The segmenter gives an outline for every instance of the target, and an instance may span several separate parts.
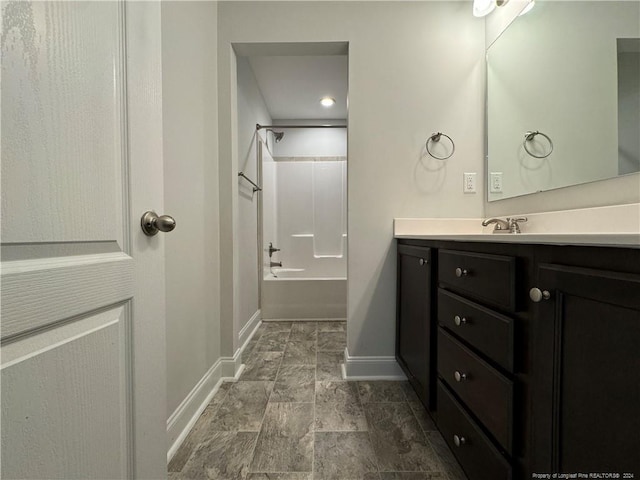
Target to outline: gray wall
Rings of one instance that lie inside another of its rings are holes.
[[[239,333],[259,308],[258,288],[259,283],[257,247],[258,229],[257,216],[258,194],[254,194],[251,186],[246,180],[238,180],[238,224],[239,276],[239,307],[234,330]],[[246,57],[237,57],[237,72],[238,158],[238,170],[242,171],[254,181],[258,183],[256,123],[268,126],[272,121],[250,65]]]
[[[167,369],[167,416],[170,416],[220,356],[219,272],[217,138],[217,121],[216,34],[217,4],[213,2],[181,2],[162,2],[163,131],[165,194],[165,211],[175,217],[178,227],[165,237],[166,269]]]
[[[223,343],[227,337],[236,349],[238,336],[228,318],[238,317],[239,303],[232,286],[237,282],[239,253],[235,239],[238,229],[239,211],[236,175],[242,157],[237,150],[235,55],[232,49],[233,42],[310,42],[349,41],[349,134],[348,197],[349,258],[348,269],[348,345],[351,356],[389,356],[394,354],[395,316],[395,247],[392,230],[394,217],[479,217],[483,214],[484,182],[478,182],[478,194],[462,194],[462,173],[483,171],[483,129],[484,21],[472,17],[470,2],[220,2],[219,17],[220,183],[222,271],[225,282],[222,287]],[[457,153],[447,162],[438,162],[425,156],[423,148],[426,138],[437,130],[454,137]]]

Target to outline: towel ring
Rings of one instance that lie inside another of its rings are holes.
[[[535,158],[541,159],[546,158],[552,153],[554,148],[553,143],[549,136],[539,131],[527,131],[524,136],[523,147],[527,154]],[[533,153],[529,150],[527,146],[527,142],[532,141],[536,135],[540,135],[544,137],[548,142],[550,147],[549,152],[545,155],[537,155]]]
[[[427,153],[434,158],[438,160],[445,160],[451,157],[455,151],[455,144],[453,140],[447,135],[441,132],[437,132],[432,134],[427,140],[425,146]],[[442,136],[447,138],[451,143],[452,147],[451,152],[448,156],[444,157],[439,157],[435,155],[430,151],[429,146],[430,141],[433,142],[439,142]]]

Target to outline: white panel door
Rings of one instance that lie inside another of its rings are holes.
[[[145,210],[163,210],[160,7],[156,2],[2,2],[1,177],[2,247],[1,270],[1,477],[7,479],[91,479],[162,478],[166,476],[164,273],[163,234],[148,238],[140,231],[140,217]]]

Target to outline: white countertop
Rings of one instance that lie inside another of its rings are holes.
[[[495,234],[457,234],[431,234],[417,235],[413,234],[401,235],[394,235],[398,239],[423,239],[476,242],[509,243],[568,245],[608,246],[640,248],[640,234],[609,233],[603,234]]]
[[[521,224],[522,234],[511,234],[505,233],[493,234],[493,225],[482,227],[482,218],[394,218],[394,237],[398,239],[422,239],[477,242],[571,245],[607,246],[640,248],[640,204],[618,206],[518,215],[512,217],[527,217],[529,221]]]

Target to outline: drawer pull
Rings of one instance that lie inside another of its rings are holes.
[[[456,326],[460,326],[466,324],[467,324],[467,320],[465,317],[461,317],[458,315],[457,314],[454,318],[454,322]]]
[[[460,371],[455,371],[454,373],[454,377],[457,382],[460,382],[467,379],[467,374],[459,372]]]
[[[459,277],[467,276],[469,275],[469,271],[466,269],[464,269],[459,267],[455,269],[456,278],[457,277],[461,278]]]
[[[454,435],[453,438],[454,443],[456,447],[460,447],[466,444],[466,440],[465,437],[456,435]]]
[[[428,264],[428,260],[426,260],[422,258],[420,258],[419,261],[419,265],[422,266],[426,264]]]
[[[540,290],[539,288],[535,287],[530,290],[529,295],[532,301],[536,303],[540,302],[542,300],[548,300],[552,297],[551,296],[550,292],[546,290]]]

